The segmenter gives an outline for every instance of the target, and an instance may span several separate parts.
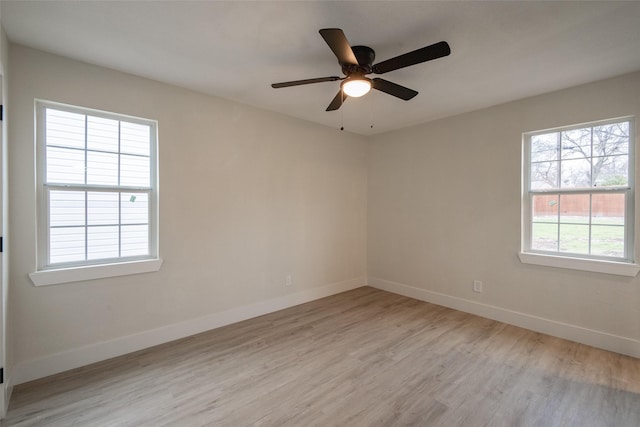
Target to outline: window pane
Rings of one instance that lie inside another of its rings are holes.
[[[625,247],[631,247],[632,242],[625,242],[632,206],[627,205],[628,198],[633,196],[630,170],[633,166],[633,160],[629,156],[632,150],[630,134],[632,128],[630,121],[583,127],[529,136],[530,160],[529,169],[531,212],[531,223],[530,249],[535,250],[618,258],[626,258]],[[607,192],[600,191],[600,187],[609,187]]]
[[[89,192],[87,196],[88,200],[88,204],[87,208],[88,214],[88,225],[117,225],[119,222],[119,209],[118,198],[119,194],[114,192]]]
[[[560,224],[560,233],[559,252],[568,252],[580,254],[589,254],[589,225],[567,224]]]
[[[51,147],[47,147],[46,152],[46,179],[47,183],[85,184],[85,178],[84,151],[80,150]]]
[[[150,126],[125,122],[121,122],[121,147],[120,149],[122,153],[135,154],[145,156],[150,156]]]
[[[589,160],[585,159],[579,159],[575,160],[567,160],[561,162],[561,188],[586,188],[591,187],[591,164]]]
[[[118,246],[119,242],[119,226],[99,226],[88,228],[87,245],[87,255],[88,259],[94,259],[115,258],[119,256],[119,250]]]
[[[120,168],[120,185],[138,187],[150,187],[150,158],[146,157],[125,155],[120,156],[121,161]]]
[[[46,109],[46,145],[51,145],[84,149],[85,147],[85,115],[50,109]]]
[[[531,189],[536,190],[556,188],[558,187],[558,162],[541,162],[531,164]]]
[[[591,128],[584,129],[577,129],[561,132],[561,155],[562,159],[572,159],[587,158],[591,157]]]
[[[566,223],[589,224],[590,212],[590,194],[574,194],[570,195],[560,195],[560,223]]]
[[[594,194],[592,197],[592,223],[595,224],[620,225],[624,225],[624,220],[626,209],[625,194],[615,193],[613,194]]]
[[[599,126],[594,127],[594,156],[605,156],[629,153],[629,122],[619,122],[621,123],[616,123]]]
[[[117,153],[118,151],[118,135],[119,137],[118,121],[99,117],[89,116],[87,118],[87,149],[91,150],[106,151]]]
[[[155,152],[151,144],[155,138],[156,126],[154,122],[136,118],[133,124],[124,116],[73,107],[56,106],[38,102],[38,110],[38,130],[44,130],[38,135],[39,153],[44,153],[42,178],[38,192],[49,199],[42,201],[47,208],[41,211],[48,216],[38,220],[48,226],[38,240],[44,249],[45,260],[39,260],[39,265],[61,264],[90,265],[122,257],[144,257],[150,255],[152,240],[150,234],[151,200],[151,179],[155,174],[155,160],[150,156]],[[134,192],[127,190],[127,186],[141,189]],[[76,186],[82,186],[82,191],[77,190]]]
[[[49,224],[54,227],[59,226],[73,226],[71,225],[81,226],[85,226],[85,192],[81,191],[49,191]]]
[[[149,251],[148,244],[148,225],[123,225],[121,228],[121,256],[133,256],[148,255]]]
[[[118,154],[87,151],[87,183],[94,185],[118,185]]]
[[[558,159],[558,132],[547,134],[537,135],[531,136],[531,162],[552,161]]]
[[[618,257],[624,257],[624,226],[592,225],[592,232],[591,253],[594,255],[598,255]]]
[[[121,208],[122,216],[121,220],[122,224],[147,224],[149,221],[149,205],[148,194],[144,193],[121,193]]]
[[[532,214],[534,222],[549,222],[558,223],[558,213],[559,195],[535,195],[532,200],[533,210]]]
[[[532,233],[531,246],[533,250],[558,251],[558,225],[554,223],[532,223]]]
[[[65,228],[50,228],[50,264],[66,262],[85,261],[85,227],[67,227]]]
[[[624,186],[628,186],[628,155],[622,155],[594,158],[594,177],[595,185],[599,187]]]

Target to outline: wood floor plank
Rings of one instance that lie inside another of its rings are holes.
[[[364,287],[110,360],[17,386],[3,426],[438,426],[640,426],[640,360],[556,338],[375,289]]]

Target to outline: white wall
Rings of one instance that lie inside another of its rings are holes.
[[[8,212],[8,145],[7,141],[8,131],[8,113],[7,109],[8,87],[8,59],[9,43],[4,30],[0,24],[0,74],[2,78],[2,86],[0,102],[4,107],[1,133],[2,133],[0,148],[0,199],[0,234],[3,238],[3,244],[5,248],[9,241]],[[6,378],[11,369],[13,362],[11,353],[12,337],[11,325],[8,321],[7,308],[9,276],[8,253],[5,249],[0,256],[1,268],[0,291],[0,364],[4,369],[5,380],[0,389],[0,418],[5,415],[11,393],[11,388],[7,386]]]
[[[15,338],[13,352],[17,363],[14,383],[18,383],[166,340],[365,284],[366,269],[366,144],[362,137],[178,88],[11,44],[10,54],[11,80],[10,178],[11,182],[10,215],[12,227],[11,300]],[[35,288],[26,275],[35,270],[34,98],[44,99],[159,120],[160,186],[160,252],[164,262],[161,272]],[[284,287],[286,274],[293,274],[293,287]]]
[[[523,132],[630,115],[640,118],[640,72],[617,78],[577,87],[437,121],[371,138],[368,195],[368,277],[372,285],[549,333],[640,357],[640,279],[521,264],[517,256],[520,246],[521,136]],[[636,255],[640,240],[640,206],[636,201]],[[484,293],[472,293],[472,282],[475,278],[484,282]]]

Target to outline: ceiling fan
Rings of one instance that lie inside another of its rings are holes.
[[[407,101],[416,96],[418,92],[381,78],[367,78],[367,74],[381,74],[449,55],[451,51],[447,42],[443,41],[403,54],[373,65],[375,54],[373,49],[367,46],[350,46],[342,30],[335,28],[318,30],[320,34],[336,56],[345,77],[333,76],[277,83],[272,84],[272,88],[279,88],[325,82],[342,80],[340,90],[325,111],[337,110],[348,97],[357,97],[365,95],[373,88]]]

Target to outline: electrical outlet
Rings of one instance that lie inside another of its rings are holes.
[[[292,275],[290,274],[286,276],[285,281],[285,286],[290,287],[292,286]]]
[[[481,293],[483,290],[483,285],[482,281],[478,280],[474,280],[473,283],[473,291],[476,292]]]

